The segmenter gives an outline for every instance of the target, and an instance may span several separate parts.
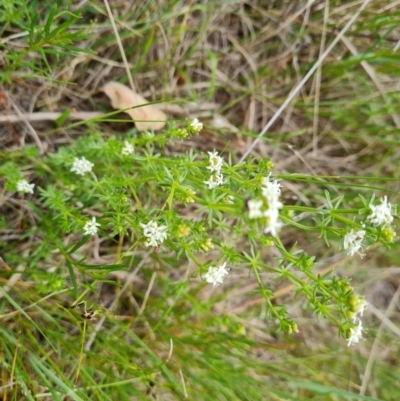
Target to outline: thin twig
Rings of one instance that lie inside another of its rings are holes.
[[[118,31],[114,18],[109,5],[108,0],[104,0],[104,3],[108,13],[118,45],[123,61],[130,85],[132,90],[135,91],[135,87],[133,81],[133,80],[129,66],[121,40]]]
[[[85,319],[84,321],[82,335],[81,345],[78,363],[77,369],[74,382],[75,386],[78,382],[79,378],[83,360],[84,355],[83,351],[84,351],[83,347],[84,347],[85,338],[87,325],[87,320]]]
[[[298,93],[320,65],[335,46],[339,42],[343,36],[358,17],[371,0],[365,0],[361,6],[340,32],[330,45],[321,56],[309,71],[300,82],[293,90],[289,95],[284,102],[265,126],[258,136],[244,154],[239,161],[239,163],[243,162],[246,158],[251,152],[265,134],[268,131],[284,110]]]
[[[8,98],[8,102],[10,103],[14,110],[17,114],[25,123],[27,127],[39,150],[39,153],[42,154],[44,153],[44,149],[39,137],[35,130],[30,123],[24,116],[17,106],[9,96]]]
[[[393,323],[387,316],[387,313],[383,313],[377,308],[374,305],[370,304],[368,306],[368,310],[372,313],[379,319],[395,334],[400,337],[400,328]]]
[[[316,75],[316,80],[314,102],[314,109],[313,132],[313,156],[315,157],[317,156],[318,142],[319,105],[322,70],[322,65],[320,65],[317,70]],[[319,53],[319,58],[322,55],[325,47],[326,37],[326,30],[328,22],[329,12],[329,0],[326,0],[325,5],[323,28],[321,37],[321,41]]]
[[[179,369],[179,372],[182,384],[182,389],[184,394],[184,398],[188,399],[188,395],[185,383],[184,377],[181,369]]]
[[[387,107],[389,104],[385,91],[378,79],[374,70],[370,64],[364,60],[359,63],[364,69],[379,92]],[[360,55],[356,48],[349,39],[344,36],[340,39],[354,56]],[[390,115],[394,124],[396,128],[400,128],[400,122],[397,116],[392,113]]]
[[[150,294],[157,274],[156,272],[153,272],[151,279],[145,294],[144,299],[139,311],[139,315],[143,315],[142,314],[144,311]]]
[[[64,115],[65,111],[63,112],[44,112],[26,113],[14,114],[6,116],[0,115],[0,123],[14,123],[22,121],[29,121],[33,122],[38,121],[54,121]],[[159,106],[161,110],[179,116],[188,117],[192,111],[213,111],[219,106],[212,103],[206,103],[198,105],[194,104],[186,104],[184,109],[178,105],[170,104],[160,104]],[[101,112],[81,112],[71,111],[68,115],[68,119],[75,120],[87,120],[104,117],[106,118],[110,117]]]
[[[378,353],[378,346],[380,342],[380,339],[382,335],[384,326],[387,325],[388,317],[397,303],[400,295],[400,288],[399,286],[391,301],[384,315],[384,320],[382,317],[379,328],[372,347],[370,352],[367,364],[365,368],[364,374],[362,377],[362,383],[360,389],[360,395],[365,395],[366,389],[369,382],[370,376],[371,378],[372,367]],[[372,304],[368,308],[373,310],[375,309]]]
[[[23,113],[11,115],[8,116],[8,120],[12,123],[23,121],[52,121],[56,120],[62,116],[65,112],[37,112],[35,113]],[[84,120],[91,119],[103,116],[105,113],[97,112],[71,112],[68,116],[69,119],[76,120]],[[0,116],[0,123],[7,123],[7,116]]]

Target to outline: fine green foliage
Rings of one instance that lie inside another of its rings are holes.
[[[267,134],[250,156],[240,159],[266,122],[317,59],[323,37],[329,42],[348,7],[347,2],[331,2],[299,11],[293,2],[289,17],[283,13],[284,4],[252,5],[242,2],[146,2],[124,9],[111,4],[130,70],[139,89],[147,85],[172,106],[180,105],[190,117],[172,117],[162,132],[138,132],[128,120],[119,118],[96,93],[97,86],[112,80],[128,82],[104,4],[90,1],[77,8],[73,2],[7,2],[0,15],[2,64],[0,79],[5,116],[29,103],[45,110],[55,101],[61,113],[54,124],[41,125],[39,137],[32,136],[16,144],[9,140],[0,151],[1,213],[0,236],[2,278],[0,288],[1,394],[4,400],[187,400],[397,400],[398,356],[377,358],[377,347],[384,348],[388,356],[395,347],[399,319],[389,320],[398,296],[398,281],[387,267],[398,265],[400,255],[395,231],[399,184],[397,122],[398,95],[384,86],[384,79],[397,79],[396,53],[389,48],[398,16],[379,17],[386,3],[379,1],[358,17],[342,46],[351,53],[342,55],[339,46],[310,84],[306,84],[273,134]],[[105,115],[76,123],[68,120],[76,107],[103,110]],[[393,285],[380,299],[373,287],[384,278]],[[4,124],[11,137],[23,138],[22,125]],[[48,91],[53,100],[37,92],[32,99],[24,84]],[[241,128],[237,133],[224,121],[224,115]],[[307,51],[303,48],[311,36],[319,39]],[[350,41],[358,41],[362,53],[355,53]],[[331,6],[331,22],[323,19]],[[368,312],[366,297],[374,314]]]

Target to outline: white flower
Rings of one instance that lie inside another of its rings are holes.
[[[267,225],[264,230],[264,233],[269,233],[275,237],[283,225],[283,223],[279,221],[279,211],[283,206],[279,199],[281,192],[281,184],[276,180],[270,180],[269,176],[263,179],[262,194],[265,200],[268,204],[268,209],[263,212],[263,216],[267,218]]]
[[[91,172],[94,165],[94,164],[90,162],[84,157],[80,158],[82,159],[76,158],[74,158],[74,161],[72,166],[70,170],[71,172],[75,172],[76,174],[83,175],[87,172]]]
[[[167,231],[167,226],[163,225],[162,226],[158,226],[157,222],[153,220],[146,224],[139,223],[143,229],[143,234],[146,238],[145,246],[151,246],[156,247],[159,245],[158,242],[163,243],[167,236],[166,229]]]
[[[362,257],[366,254],[364,254],[358,251],[362,248],[362,242],[366,233],[366,231],[364,230],[360,230],[354,233],[354,229],[350,229],[352,230],[344,236],[343,246],[349,256],[353,256],[356,252],[357,253]]]
[[[30,193],[33,194],[33,191],[35,184],[29,184],[27,180],[23,179],[17,182],[17,191],[26,193]]]
[[[209,156],[209,162],[210,164],[206,167],[211,171],[221,172],[220,171],[222,167],[223,159],[223,158],[219,156],[217,151],[213,151],[215,152],[208,152]]]
[[[279,201],[279,196],[275,195],[271,195],[267,198],[266,196],[265,199],[267,200],[269,209],[274,209],[278,210],[282,208],[283,207],[283,203]]]
[[[279,209],[283,207],[283,204],[279,201],[280,193],[281,195],[281,190],[280,189],[281,185],[278,181],[274,180],[270,182],[269,177],[263,179],[262,195],[268,203],[270,209],[271,208]]]
[[[224,276],[228,274],[229,270],[230,269],[226,269],[226,261],[224,264],[218,267],[210,266],[207,273],[203,275],[203,279],[208,283],[213,284],[213,286],[218,286],[218,285],[223,283],[223,280]]]
[[[98,229],[99,226],[100,228],[100,224],[96,222],[96,217],[92,217],[92,220],[87,222],[83,228],[84,232],[84,235],[94,235],[97,233]]]
[[[359,320],[358,325],[353,328],[350,328],[350,336],[347,340],[348,342],[348,346],[350,346],[354,344],[356,344],[362,339],[363,339],[362,335],[363,333],[363,329],[361,320]]]
[[[214,248],[214,244],[212,242],[210,238],[206,238],[200,246],[204,252],[208,252],[210,250]]]
[[[196,118],[194,118],[189,125],[195,132],[200,132],[202,130],[203,126],[203,124],[199,122],[200,121]]]
[[[378,226],[382,225],[386,226],[391,224],[393,220],[393,216],[391,214],[391,209],[392,205],[387,200],[387,196],[383,197],[385,198],[381,198],[381,204],[377,206],[373,205],[370,205],[370,209],[372,210],[372,213],[366,218],[372,221],[370,222],[376,226]]]
[[[273,236],[276,236],[278,232],[282,227],[283,223],[279,221],[279,210],[276,208],[269,208],[268,210],[264,212],[264,215],[267,219],[267,225],[264,230],[264,233],[269,233]]]
[[[251,219],[260,218],[264,216],[262,211],[261,210],[262,204],[263,206],[263,201],[261,200],[251,200],[248,202],[249,212],[249,218]]]
[[[364,311],[368,308],[368,302],[365,301],[365,299],[359,298],[358,297],[358,302],[354,306],[355,312],[353,312],[357,315],[358,314],[361,316],[363,316]],[[356,320],[356,316],[355,315],[353,319],[354,321]]]
[[[348,298],[349,309],[347,312],[347,316],[355,322],[362,317],[364,312],[368,307],[368,302],[362,297],[353,294]]]
[[[262,178],[262,184],[266,187],[275,188],[276,191],[280,193],[280,189],[282,185],[276,180],[272,180],[270,179],[271,173],[266,177]]]
[[[207,170],[208,168],[212,173],[209,179],[209,180],[203,182],[207,184],[209,189],[213,189],[219,185],[223,185],[224,182],[223,177],[223,173],[222,175],[221,170],[223,162],[223,158],[219,156],[218,157],[218,152],[214,151],[215,152],[208,152],[209,156],[209,166],[207,166]]]
[[[129,155],[133,153],[134,151],[134,146],[127,141],[124,141],[124,146],[121,152],[123,156],[124,155]]]
[[[152,131],[146,131],[142,133],[142,137],[143,136],[147,138],[153,138],[155,135],[156,134]]]
[[[233,204],[234,204],[234,200],[235,198],[231,195],[229,195],[225,198],[224,199],[225,203],[230,205]]]
[[[204,181],[205,184],[207,184],[209,189],[212,189],[224,183],[222,173],[218,172],[215,172],[217,173],[211,175],[208,181]]]

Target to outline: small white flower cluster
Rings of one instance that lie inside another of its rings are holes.
[[[127,141],[124,141],[124,146],[121,152],[123,156],[126,156],[132,154],[134,151],[134,146]]]
[[[350,335],[348,339],[348,346],[358,343],[363,338],[362,334],[364,329],[363,328],[361,318],[357,316],[360,315],[362,318],[364,311],[368,308],[368,303],[363,298],[356,296],[352,296],[350,302],[352,310],[353,315],[352,319],[354,323],[358,322],[357,326],[350,328]]]
[[[84,157],[80,159],[75,157],[74,160],[73,164],[70,170],[72,172],[74,172],[79,175],[83,175],[87,172],[91,172],[94,165],[94,164],[90,162]]]
[[[381,198],[381,204],[376,206],[374,205],[369,205],[372,212],[367,218],[371,223],[377,227],[382,225],[384,227],[389,226],[393,221],[393,217],[391,213],[391,207],[392,207],[391,203],[387,201],[387,196],[383,197],[385,198]]]
[[[358,325],[353,327],[354,328],[350,328],[350,335],[348,339],[347,338],[348,344],[348,346],[351,346],[358,343],[363,338],[362,333],[363,335],[363,329],[362,322],[360,319],[358,322]]]
[[[200,245],[203,251],[207,253],[209,250],[214,249],[214,245],[211,240],[210,238],[205,238],[205,239]]]
[[[187,204],[192,203],[194,203],[194,199],[193,196],[196,195],[196,192],[191,189],[187,189],[187,191],[184,198],[183,202]]]
[[[235,204],[234,203],[234,199],[236,199],[231,195],[227,195],[223,200],[226,204],[231,205]]]
[[[367,220],[369,220],[371,224],[377,227],[391,231],[392,234],[395,235],[394,231],[391,230],[390,226],[394,219],[392,213],[392,206],[390,202],[389,203],[386,196],[381,199],[381,203],[376,206],[372,204],[369,206],[371,210],[371,214],[367,216]],[[362,248],[362,242],[366,234],[366,230],[362,229],[357,231],[353,228],[349,232],[345,234],[343,241],[343,247],[347,252],[348,256],[352,256],[356,253],[362,257],[366,255],[360,251]],[[365,224],[362,225],[365,227]]]
[[[33,191],[35,184],[29,184],[27,180],[23,179],[17,182],[17,191],[25,193],[29,193],[33,194]]]
[[[95,235],[98,231],[98,227],[102,226],[100,224],[96,222],[96,217],[92,217],[92,220],[87,222],[83,228],[84,232],[84,235]]]
[[[344,237],[343,244],[344,249],[347,250],[347,255],[352,256],[356,253],[360,255],[361,259],[365,254],[361,252],[360,251],[362,247],[362,242],[366,233],[366,231],[364,230],[360,230],[356,231],[352,228],[351,231],[347,233]]]
[[[221,172],[221,170],[223,162],[223,158],[219,156],[218,157],[218,152],[214,151],[215,152],[208,152],[209,156],[209,166],[206,167],[211,171],[211,175],[208,181],[204,181],[205,184],[207,184],[209,189],[212,189],[224,183],[223,179],[223,175]]]
[[[158,226],[158,223],[153,220],[146,224],[139,223],[143,229],[143,234],[146,238],[145,247],[151,246],[155,247],[159,246],[159,243],[163,243],[167,236],[166,229],[167,231],[167,226],[164,225]]]
[[[191,129],[192,130],[197,133],[201,131],[203,128],[203,124],[196,118],[195,118],[190,122],[189,126]]]
[[[353,308],[354,312],[353,321],[355,321],[360,318],[356,315],[360,315],[362,317],[364,312],[368,307],[368,302],[364,299],[360,297],[355,297],[355,301],[353,301]]]
[[[207,273],[203,275],[203,279],[208,283],[213,284],[214,287],[219,285],[223,283],[224,276],[228,275],[229,271],[230,270],[226,268],[226,262],[222,265],[217,267],[211,266],[209,268]]]
[[[87,172],[91,172],[94,164],[89,161],[84,157],[80,159],[75,157],[72,167],[71,166],[70,171],[75,173],[79,175],[83,175]],[[83,235],[94,235],[98,233],[98,229],[101,225],[96,222],[96,218],[92,216],[92,220],[86,222],[83,228]]]
[[[171,134],[179,139],[184,139],[188,137],[190,135],[197,135],[203,128],[203,124],[196,118],[192,119],[194,120],[186,120],[186,126],[181,128],[173,127],[171,131]]]
[[[282,226],[282,222],[279,221],[279,211],[283,206],[279,199],[281,191],[280,189],[281,185],[278,181],[274,180],[271,181],[269,177],[263,179],[262,194],[264,200],[251,200],[248,202],[249,210],[249,219],[260,218],[265,218],[267,222],[267,225],[264,230],[264,233],[271,233],[272,236],[276,236]]]

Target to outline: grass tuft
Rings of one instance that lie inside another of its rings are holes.
[[[399,7],[396,2],[294,1],[246,2],[240,0],[119,2],[6,0],[0,13],[0,259],[0,395],[2,400],[322,400],[398,400],[399,272],[399,243],[395,235],[399,194],[398,97]],[[128,85],[169,115],[168,125],[161,133],[139,132],[125,114],[113,110],[101,88],[112,80]],[[249,218],[250,201],[260,201],[262,211],[271,210],[275,199],[279,217],[276,237],[262,232],[274,218]],[[364,340],[348,348],[346,341],[355,329],[355,309],[365,297],[370,305],[363,315]],[[384,223],[374,224],[371,216],[386,195],[392,208]],[[82,176],[70,170],[77,158],[94,164]],[[208,280],[225,262],[228,269],[219,287]],[[153,248],[149,231],[154,221],[164,231]],[[282,186],[277,200],[262,187],[274,184],[276,178]],[[223,183],[208,188],[219,175],[223,174]],[[194,117],[203,125],[202,131],[192,127]],[[354,234],[350,251],[344,244]],[[367,256],[351,255],[351,249]]]

